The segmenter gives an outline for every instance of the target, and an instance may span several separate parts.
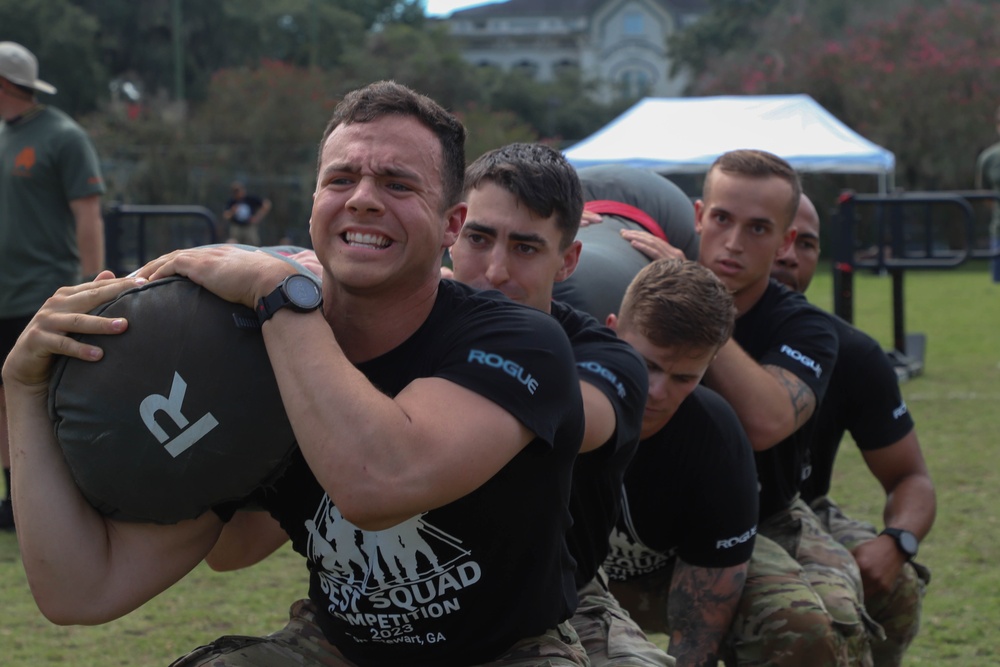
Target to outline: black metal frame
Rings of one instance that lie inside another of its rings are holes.
[[[219,238],[217,216],[209,209],[202,206],[180,205],[147,205],[115,204],[104,213],[106,262],[109,269],[117,275],[124,275],[129,270],[125,266],[121,242],[125,221],[134,218],[137,225],[137,260],[139,265],[145,264],[151,258],[147,256],[147,226],[149,218],[193,218],[204,222],[208,231],[208,244],[217,243]]]
[[[842,193],[834,217],[832,265],[834,312],[848,322],[853,322],[854,274],[856,269],[871,269],[879,273],[888,273],[892,279],[893,317],[893,350],[889,352],[901,375],[916,375],[922,372],[924,337],[919,334],[907,334],[905,328],[904,297],[904,272],[913,269],[952,269],[973,258],[998,258],[1000,250],[975,250],[975,214],[970,201],[993,200],[1000,206],[1000,194],[993,191],[970,191],[926,192],[883,194],[859,194],[849,191]],[[965,247],[935,252],[931,205],[953,206],[959,211],[958,223],[963,226]],[[873,206],[876,225],[876,249],[874,259],[861,259],[856,255],[858,207]],[[903,247],[904,208],[924,204],[923,227],[925,243],[921,254],[915,255]]]

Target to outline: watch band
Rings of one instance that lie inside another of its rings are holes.
[[[269,294],[263,297],[258,302],[257,309],[258,321],[262,324],[269,319],[280,309],[288,305],[289,301],[279,286]]]
[[[879,535],[887,535],[893,538],[897,548],[908,560],[912,560],[917,554],[919,545],[919,541],[913,533],[907,530],[898,528],[886,527]]]

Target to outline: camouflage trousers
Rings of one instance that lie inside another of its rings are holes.
[[[800,500],[787,509],[761,523],[748,569],[745,587],[725,647],[727,665],[798,665],[811,667],[872,665],[869,632],[881,633],[881,629],[868,616],[864,609],[860,572],[850,553],[823,530],[815,514]]]
[[[930,570],[918,563],[912,562],[904,565],[899,577],[890,591],[884,594],[871,596],[865,600],[865,606],[869,614],[884,630],[885,638],[872,637],[872,653],[875,667],[896,667],[902,664],[902,656],[919,631],[922,601],[927,585],[930,581]],[[837,541],[849,550],[878,536],[878,532],[874,525],[847,517],[833,501],[825,496],[814,500],[811,505],[822,525]]]
[[[359,667],[355,663],[344,658],[340,651],[326,639],[316,621],[316,609],[310,600],[299,600],[291,606],[289,623],[282,630],[263,637],[237,636],[224,636],[205,646],[200,647],[171,663],[170,667]],[[480,667],[589,667],[590,663],[573,627],[566,621],[545,634],[520,641],[495,661],[485,663]]]
[[[674,667],[676,661],[664,651],[648,640],[642,630],[609,590],[607,578],[603,570],[599,570],[597,577],[578,591],[579,602],[576,613],[570,620],[586,651],[592,667]]]

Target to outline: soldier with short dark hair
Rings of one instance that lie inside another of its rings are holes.
[[[119,618],[168,588],[204,559],[225,529],[251,544],[278,536],[307,560],[308,597],[293,604],[287,626],[265,637],[223,637],[178,660],[174,665],[407,665],[418,667],[589,665],[570,618],[576,606],[573,560],[567,547],[571,479],[584,428],[582,398],[568,338],[552,317],[504,298],[440,278],[440,257],[460,231],[468,208],[462,196],[465,127],[433,100],[395,82],[376,82],[348,94],[336,108],[321,143],[309,233],[322,269],[322,297],[288,288],[302,274],[284,258],[227,244],[175,251],[141,268],[136,278],[115,279],[105,272],[97,282],[59,290],[33,319],[2,370],[10,397],[15,499],[24,567],[38,606],[53,622],[97,624]],[[122,334],[129,322],[86,314],[139,281],[180,274],[227,301],[253,308],[298,449],[283,474],[246,501],[261,512],[222,510],[170,525],[120,522],[99,513],[80,492],[56,441],[48,413],[48,379],[54,354],[100,364],[103,349],[71,338],[74,333]],[[256,516],[278,531],[262,536]]]
[[[876,667],[900,666],[903,654],[918,632],[923,594],[930,579],[930,571],[915,560],[920,541],[930,532],[936,513],[936,497],[907,404],[903,401],[895,369],[878,342],[840,318],[834,317],[839,343],[838,357],[824,401],[819,408],[818,421],[803,471],[802,495],[834,538],[850,550],[858,564],[863,581],[866,609],[885,631],[885,638],[872,637],[872,654]],[[850,433],[868,466],[885,490],[886,500],[883,515],[886,528],[880,532],[872,524],[846,516],[829,495],[835,458],[845,431]],[[798,292],[805,293],[812,280],[820,254],[820,218],[812,202],[804,193],[791,227],[796,233],[795,243],[777,257],[770,276]]]

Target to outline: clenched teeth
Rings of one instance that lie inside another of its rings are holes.
[[[346,232],[343,237],[348,244],[359,246],[363,246],[375,248],[384,248],[389,246],[392,242],[387,238],[380,235],[370,233]]]

